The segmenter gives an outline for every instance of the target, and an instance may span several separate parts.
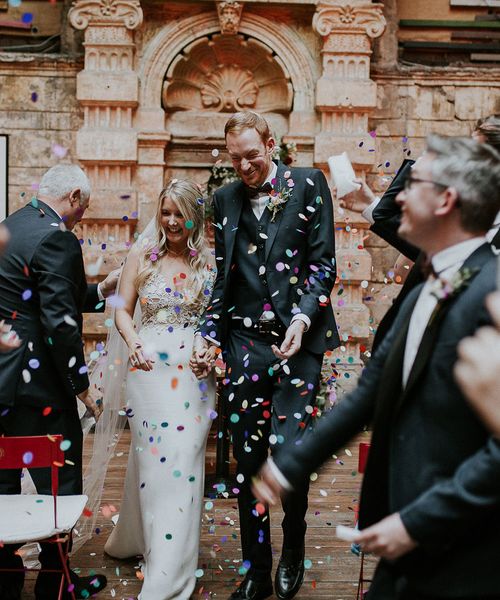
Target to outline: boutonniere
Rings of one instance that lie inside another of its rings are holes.
[[[275,220],[277,213],[281,211],[286,203],[290,198],[293,192],[294,182],[290,177],[290,171],[283,173],[286,180],[286,185],[280,184],[278,188],[275,180],[272,181],[273,188],[269,194],[269,199],[266,205],[266,208],[271,211],[271,223]]]
[[[475,268],[471,269],[467,267],[463,267],[456,272],[450,280],[447,280],[443,278],[437,278],[432,285],[431,293],[438,301],[429,320],[429,325],[431,324],[445,302],[457,296],[461,291],[467,287],[474,276],[479,270],[479,268]]]

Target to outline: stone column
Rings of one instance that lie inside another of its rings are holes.
[[[321,167],[326,167],[328,156],[346,151],[354,167],[358,172],[372,165],[376,158],[367,149],[369,115],[376,107],[376,84],[370,78],[370,61],[373,39],[382,34],[386,24],[383,14],[383,5],[361,0],[319,0],[313,20],[313,28],[323,37],[322,60],[322,74],[317,83],[316,94],[316,106],[321,116],[321,129],[315,139],[315,163]],[[360,367],[360,354],[369,335],[369,310],[362,302],[371,278],[372,263],[370,254],[364,248],[364,230],[367,226],[358,215],[336,208],[336,226],[338,283],[334,289],[332,299],[343,345],[335,354],[332,362],[339,371],[339,390],[350,388]]]
[[[134,68],[135,49],[134,30],[142,24],[143,14],[138,0],[75,0],[68,14],[71,26],[84,31],[85,67],[77,76],[77,99],[83,110],[83,124],[76,137],[76,156],[85,169],[92,183],[92,195],[91,204],[77,233],[82,240],[88,276],[100,280],[104,274],[120,263],[133,239],[138,213],[138,201],[135,186],[135,176],[138,159],[138,138],[133,121],[138,102],[139,80]],[[107,334],[101,317],[95,315],[85,320],[85,341],[88,349],[92,340],[102,339]]]
[[[134,70],[135,45],[134,40],[134,30],[142,24],[143,13],[138,0],[76,0],[68,14],[70,22],[75,28],[85,31],[85,67],[77,76],[77,99],[83,109],[83,126],[77,134],[76,149],[77,157],[85,167],[92,181],[94,209],[90,208],[88,215],[98,214],[100,218],[132,217],[137,209],[137,201],[133,183],[138,157],[138,141],[133,122],[134,114],[138,104],[138,76]]]

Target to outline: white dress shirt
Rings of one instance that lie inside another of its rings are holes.
[[[439,299],[433,293],[440,287],[439,280],[451,281],[453,277],[459,270],[467,258],[478,248],[487,241],[483,236],[473,238],[449,247],[434,255],[431,262],[434,270],[440,278],[436,280],[435,276],[430,276],[425,283],[414,307],[409,326],[405,349],[402,380],[405,387],[406,385],[420,345],[423,335],[433,311]]]
[[[258,195],[250,198],[251,207],[257,219],[260,220],[264,212],[269,200],[269,194],[263,192],[259,192]],[[272,161],[272,167],[270,172],[268,176],[262,185],[268,183],[272,185],[272,181],[276,178],[277,170],[277,164]]]

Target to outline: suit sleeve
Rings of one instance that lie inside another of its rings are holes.
[[[355,436],[362,428],[373,420],[375,409],[375,403],[385,361],[393,342],[395,331],[394,327],[382,344],[379,350],[372,358],[362,374],[355,390],[341,400],[339,404],[321,418],[316,428],[305,440],[301,445],[292,446],[287,445],[277,450],[273,458],[274,462],[284,476],[293,487],[301,486],[306,478],[330,457],[335,452]]]
[[[223,342],[221,338],[223,317],[223,308],[224,278],[225,269],[224,234],[220,203],[218,196],[214,193],[214,221],[215,255],[217,272],[212,295],[211,302],[202,315],[197,330],[204,337],[220,345]]]
[[[88,284],[87,291],[82,310],[82,312],[87,313],[104,312],[105,308],[105,301],[100,301],[97,290],[97,284]]]
[[[306,287],[298,305],[301,312],[309,317],[312,325],[322,309],[325,310],[326,306],[330,301],[330,295],[335,282],[336,272],[333,204],[329,188],[325,177],[321,171],[315,169],[310,176],[313,186],[306,182],[306,215],[308,219],[307,240],[307,258],[310,270]]]
[[[396,198],[399,193],[404,187],[404,183],[415,161],[409,160],[405,160],[400,167],[397,174],[373,211],[372,216],[375,222],[371,227],[371,230],[410,259],[415,261],[420,251],[418,248],[407,242],[400,237],[397,232],[401,221],[401,208],[396,202]]]
[[[90,387],[88,379],[79,324],[81,317],[78,307],[79,303],[78,295],[79,283],[84,276],[83,259],[78,241],[72,233],[55,230],[39,244],[32,262],[32,271],[37,281],[40,306],[40,317],[48,351],[64,385],[70,393],[75,395]]]

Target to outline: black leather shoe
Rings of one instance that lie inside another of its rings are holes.
[[[304,556],[302,552],[298,553],[284,550],[279,562],[275,577],[275,595],[281,600],[288,600],[294,597],[299,590],[303,582],[304,576]]]
[[[83,577],[78,576],[71,570],[70,575],[71,580],[74,585],[74,593],[77,599],[89,599],[107,586],[107,578],[103,575],[94,575]],[[36,600],[57,600],[60,580],[60,576],[56,574],[56,579],[48,573],[41,573],[38,578],[35,587],[35,596]],[[71,600],[71,594],[65,591],[62,596],[62,600]]]
[[[271,577],[263,582],[253,580],[247,577],[243,581],[238,588],[230,596],[229,600],[262,600],[269,597],[273,594],[273,589]]]

